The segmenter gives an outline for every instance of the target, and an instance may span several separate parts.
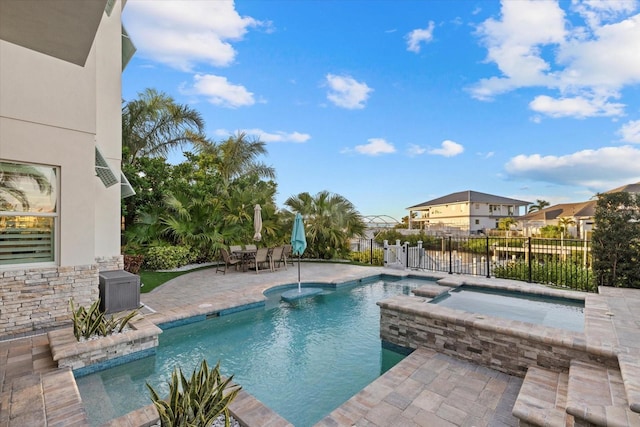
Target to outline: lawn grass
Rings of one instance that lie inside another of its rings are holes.
[[[139,273],[141,280],[141,282],[144,286],[140,288],[141,293],[147,293],[160,286],[166,282],[176,277],[192,272],[205,269],[215,268],[215,265],[211,266],[207,266],[185,271],[166,272],[150,271],[145,271],[141,270]]]

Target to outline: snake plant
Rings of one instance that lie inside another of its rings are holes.
[[[137,309],[124,316],[115,319],[113,316],[107,317],[99,310],[100,300],[96,300],[88,309],[83,306],[75,307],[72,299],[70,299],[70,307],[72,315],[73,327],[74,335],[78,341],[82,338],[87,339],[93,336],[106,336],[115,333],[121,332],[133,318],[137,313]]]
[[[220,416],[224,416],[225,426],[230,427],[230,415],[228,406],[240,391],[241,387],[231,383],[233,376],[223,380],[220,371],[219,361],[214,368],[210,368],[204,359],[199,368],[195,370],[188,381],[178,366],[173,372],[169,384],[169,398],[161,399],[157,392],[147,383],[151,398],[160,416],[161,427],[191,427],[200,426],[204,427],[212,425]]]

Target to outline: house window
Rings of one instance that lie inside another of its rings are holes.
[[[480,224],[480,220],[479,219],[475,219],[475,225],[479,225]]]
[[[35,263],[52,263],[56,260],[55,247],[55,238],[58,221],[58,179],[59,173],[58,168],[50,166],[4,162],[0,161],[0,265]]]

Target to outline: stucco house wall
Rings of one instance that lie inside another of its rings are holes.
[[[59,171],[59,225],[55,237],[56,261],[47,263],[0,265],[0,340],[62,325],[69,321],[69,298],[80,304],[88,304],[98,297],[98,270],[122,269],[123,265],[120,249],[120,184],[105,188],[95,173],[95,146],[99,147],[115,174],[120,178],[121,137],[121,1],[117,0],[110,16],[103,14],[85,64],[81,66],[0,39],[0,161],[55,166]]]

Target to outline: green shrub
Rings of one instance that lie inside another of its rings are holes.
[[[556,261],[542,263],[536,262],[531,262],[531,278],[533,283],[547,284],[579,290],[592,292],[596,290],[595,279],[592,269],[569,263]],[[529,266],[528,262],[523,261],[507,262],[505,265],[495,266],[492,271],[496,278],[501,278],[528,281],[529,277]]]
[[[181,246],[155,246],[148,249],[144,261],[144,265],[147,270],[168,270],[177,268],[188,264],[195,261],[195,254],[189,247]]]
[[[221,376],[219,362],[212,370],[208,366],[206,360],[203,360],[199,369],[194,370],[190,380],[186,379],[179,367],[174,369],[169,386],[169,396],[166,400],[162,399],[154,389],[147,383],[153,403],[159,414],[161,427],[177,427],[210,426],[220,415],[224,415],[225,425],[229,426],[229,420],[230,416],[228,406],[240,390],[240,386],[231,384],[232,376],[223,381]]]
[[[111,316],[107,318],[99,308],[100,300],[95,301],[87,310],[84,306],[80,306],[76,309],[73,303],[73,299],[70,299],[70,308],[72,313],[73,329],[74,335],[79,342],[81,338],[88,339],[94,336],[107,336],[122,331],[137,313],[137,309],[124,316],[119,318],[115,318]]]
[[[371,254],[370,250],[358,251],[353,251],[349,253],[349,259],[354,262],[379,266],[382,266],[384,262],[383,256],[383,250],[378,250],[373,251],[373,262],[371,262]]]

